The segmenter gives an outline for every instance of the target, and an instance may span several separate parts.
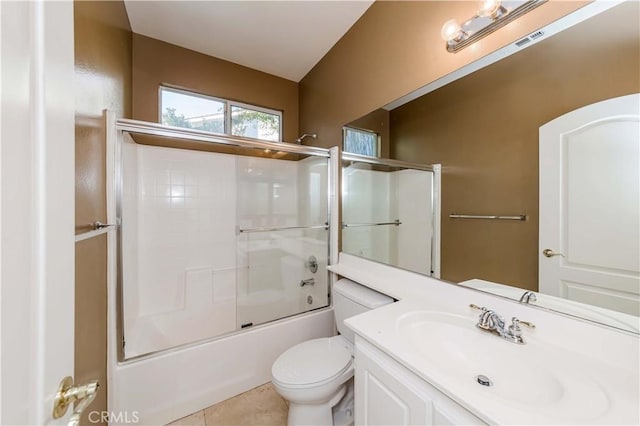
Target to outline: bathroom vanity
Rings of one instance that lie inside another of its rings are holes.
[[[396,298],[397,302],[349,319],[344,323],[356,333],[356,381],[355,424],[640,424],[640,339],[637,335],[521,304],[517,302],[351,256],[341,254],[340,263],[331,267],[333,272]],[[506,318],[503,335],[477,327],[482,315],[486,321],[489,311]],[[525,341],[521,345],[509,333],[512,316],[522,320],[517,334]]]
[[[356,424],[413,425],[479,425],[485,423],[452,399],[371,344],[359,337],[356,341],[355,402]]]

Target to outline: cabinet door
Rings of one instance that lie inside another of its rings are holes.
[[[485,423],[431,385],[414,374],[385,354],[360,338],[356,338],[355,403],[355,425],[484,425]]]
[[[358,349],[356,357],[355,388],[356,401],[355,406],[355,425],[425,425],[431,417],[432,405],[431,401],[425,400],[404,380],[396,369],[388,365],[383,366],[371,358],[368,354],[364,354]]]

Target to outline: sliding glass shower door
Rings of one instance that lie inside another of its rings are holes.
[[[244,328],[293,315],[327,305],[328,275],[326,271],[328,255],[328,208],[327,203],[328,163],[326,159],[310,157],[297,161],[288,161],[247,157],[237,158],[238,205],[237,217],[238,227],[237,327]]]
[[[280,150],[264,149],[260,143],[233,138],[196,135],[210,143],[193,145],[193,133],[170,130],[153,124],[153,129],[160,128],[172,137],[149,136],[143,132],[121,132],[117,161],[119,196],[119,331],[123,344],[120,360],[128,359],[183,345],[206,340],[328,305],[328,179],[329,155],[327,150],[312,149],[306,154],[287,152],[287,144],[277,144]],[[241,147],[216,142],[231,139]]]

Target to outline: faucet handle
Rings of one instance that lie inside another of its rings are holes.
[[[512,320],[512,326],[517,327],[521,324],[529,328],[534,328],[537,326],[531,322],[524,321],[520,320],[516,317],[513,317]]]
[[[472,304],[469,305],[470,308],[484,312],[488,311],[489,310],[485,307],[481,307],[472,303]]]
[[[520,325],[523,325],[529,328],[535,328],[534,324],[530,322],[520,320],[516,317],[512,317],[512,323],[508,329],[509,334],[523,343],[525,341],[521,338],[521,334],[522,336]]]

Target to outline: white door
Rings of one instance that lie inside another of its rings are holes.
[[[73,6],[71,2],[2,2],[0,6],[1,58],[1,137],[0,141],[1,269],[0,281],[1,371],[0,424],[44,425],[66,423],[70,415],[54,421],[52,414],[54,397],[61,378],[73,375],[74,363],[74,183]]]
[[[640,224],[640,94],[634,94],[589,105],[564,115],[540,127],[540,179],[539,282],[540,292],[640,316]]]

